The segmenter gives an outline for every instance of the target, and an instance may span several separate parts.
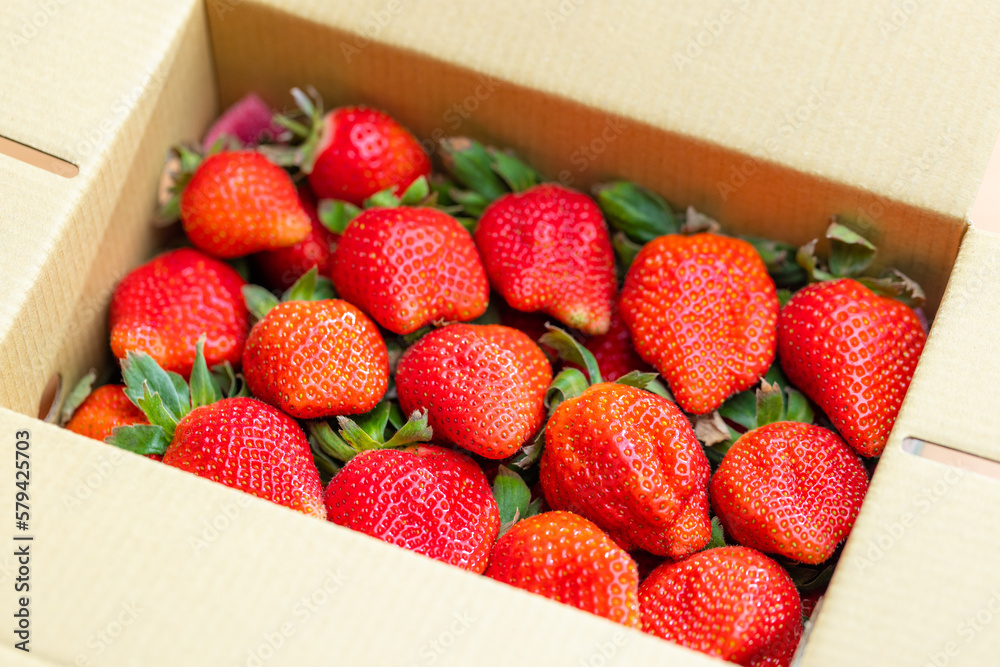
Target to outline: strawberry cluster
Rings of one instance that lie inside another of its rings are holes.
[[[110,347],[120,363],[122,382],[92,389],[93,373],[69,396],[63,410],[66,428],[316,517],[738,664],[789,665],[803,631],[803,598],[820,595],[867,492],[870,466],[886,442],[924,344],[917,286],[896,271],[868,278],[876,248],[837,219],[828,227],[829,265],[821,265],[814,242],[798,250],[776,241],[726,236],[714,221],[689,209],[683,221],[660,196],[630,182],[597,186],[593,197],[544,180],[514,156],[463,137],[443,140],[439,174],[413,135],[386,113],[360,106],[324,112],[317,96],[293,91],[302,111],[277,117],[254,95],[230,109],[206,135],[207,154],[182,146],[173,153],[173,194],[163,214],[180,220],[186,243],[133,270],[116,288],[110,306]]]

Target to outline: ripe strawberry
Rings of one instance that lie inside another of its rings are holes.
[[[357,305],[385,328],[397,334],[408,334],[434,321],[447,320],[469,321],[485,313],[489,296],[488,281],[471,236],[459,222],[446,213],[431,208],[402,206],[394,208],[372,208],[363,212],[348,225],[334,254],[331,276],[338,293],[345,299]]]
[[[246,284],[236,271],[226,264],[195,250],[182,248],[162,254],[126,275],[116,288],[111,299],[109,321],[112,351],[120,361],[131,351],[144,351],[166,369],[186,377],[190,374],[195,355],[195,343],[200,335],[207,334],[205,354],[208,365],[214,365],[227,361],[234,365],[239,364],[248,330],[248,313],[240,289]]]
[[[798,594],[790,577],[777,563],[753,550],[742,547],[722,547],[704,551],[679,562],[660,565],[639,587],[642,629],[648,633],[697,651],[750,667],[788,667],[802,632],[801,607]]]
[[[197,167],[185,184],[181,179],[180,214],[184,230],[193,245],[218,258],[238,257],[261,251],[290,246],[304,240],[310,233],[311,223],[297,196],[294,184],[286,172],[257,151],[225,151],[208,156]]]
[[[631,627],[639,627],[638,588],[638,572],[633,559],[593,523],[570,512],[553,511],[531,517],[517,523],[497,540],[485,576]]]
[[[144,411],[151,424],[120,427],[115,430],[108,442],[140,454],[162,454],[164,463],[307,514],[325,518],[319,474],[312,458],[310,445],[297,422],[276,409],[258,400],[238,395],[224,398],[219,382],[208,371],[202,351],[203,341],[199,341],[189,388],[178,376],[165,372],[145,353],[129,353],[123,364],[123,375],[126,381],[125,394]]]
[[[621,314],[631,333],[639,355],[663,375],[679,405],[688,413],[703,414],[717,409],[728,396],[753,386],[770,366],[775,356],[775,329],[779,305],[775,287],[762,261],[751,245],[741,240],[708,233],[691,236],[665,235],[650,241],[638,253],[627,274],[620,301]]]
[[[650,367],[642,359],[635,350],[631,336],[616,306],[612,313],[609,330],[606,334],[587,338],[584,342],[584,346],[594,355],[602,377],[612,381],[617,379],[633,371],[650,372]]]
[[[782,310],[778,324],[778,355],[783,369],[791,381],[824,411],[847,442],[862,456],[878,456],[884,447],[926,341],[926,335],[912,309],[896,300],[877,295],[857,281],[845,278],[811,285],[796,293]]]
[[[229,107],[210,127],[203,138],[202,145],[207,149],[224,137],[235,139],[245,146],[253,146],[266,139],[273,139],[279,136],[283,130],[274,122],[271,108],[257,95],[251,92]]]
[[[817,564],[827,560],[849,533],[859,511],[868,487],[868,476],[859,458],[835,433],[814,425],[783,421],[765,425],[743,434],[729,449],[713,477],[710,486],[712,505],[728,536],[745,546],[805,563]]]
[[[479,574],[485,570],[500,524],[498,509],[484,474],[472,460],[458,453],[438,446],[418,445],[401,450],[383,449],[362,452],[355,456],[331,480],[325,491],[325,503],[329,521]]]
[[[708,489],[710,466],[686,418],[672,402],[639,388],[613,383],[599,383],[557,405],[546,427],[540,474],[545,498],[553,509],[572,511],[593,521],[626,550],[640,548],[657,555],[681,558],[704,547],[710,536]]]
[[[551,368],[542,350],[522,332],[500,325],[479,325],[453,324],[427,334],[404,353],[398,363],[395,380],[401,406],[406,413],[426,409],[430,423],[439,437],[487,458],[502,459],[514,453],[539,430],[545,415],[544,397],[552,377]]]
[[[276,305],[251,329],[243,355],[243,369],[249,389],[255,396],[297,418],[308,419],[333,415],[358,414],[372,409],[387,390],[389,373],[387,348],[375,324],[352,304],[339,299],[324,299],[316,301],[287,301]]]
[[[303,240],[288,247],[263,251],[253,256],[254,266],[262,284],[269,289],[281,291],[290,287],[314,266],[324,275],[329,274],[333,251],[339,241],[340,236],[327,229],[319,219],[315,197],[307,188],[301,187],[298,192],[301,204],[311,221],[312,229],[309,235]]]
[[[616,289],[614,257],[607,229],[599,209],[589,197],[556,184],[541,184],[520,193],[501,196],[486,208],[475,232],[475,240],[492,285],[513,308],[529,312],[542,311],[564,323],[589,334],[602,334],[608,331]]]
[[[302,122],[289,118],[279,118],[278,122],[292,130],[302,142],[295,155],[311,186],[320,199],[336,199],[360,206],[369,197],[386,189],[401,195],[416,179],[431,174],[431,162],[416,138],[388,114],[375,109],[359,106],[337,108],[324,115],[321,101],[314,91],[312,100],[299,89],[293,89],[292,94],[305,117]]]
[[[128,399],[123,392],[125,385],[104,385],[93,390],[74,411],[65,428],[81,435],[102,441],[111,436],[114,428],[135,424],[149,424],[145,414]]]

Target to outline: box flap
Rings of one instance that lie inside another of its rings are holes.
[[[5,238],[0,247],[0,404],[35,415],[42,389],[52,373],[73,370],[102,357],[103,347],[86,346],[87,338],[78,334],[104,319],[111,286],[121,278],[111,267],[123,265],[115,257],[128,256],[132,266],[150,249],[152,237],[146,228],[154,205],[152,189],[170,141],[195,138],[216,108],[203,6],[200,1],[146,3],[140,12],[128,2],[77,3],[16,0],[0,6],[0,29],[5,39],[0,58],[4,81],[0,97],[0,135],[63,159],[79,167],[79,174],[70,179],[0,154],[0,216]],[[178,80],[188,87],[199,83],[206,96],[185,101],[185,115],[164,115],[164,101],[177,94]],[[94,263],[99,250],[116,255]],[[159,128],[157,133],[146,132],[149,124]]]
[[[58,428],[0,408],[0,476],[13,480],[15,432],[30,429],[31,507],[31,577],[32,651],[53,663],[131,667],[139,656],[154,656],[158,665],[313,665],[335,663],[346,666],[398,665],[495,666],[547,664],[552,666],[669,664],[702,667],[723,663],[606,620],[438,562]],[[0,614],[9,619],[14,611],[12,595],[0,595]],[[0,497],[0,511],[13,517],[13,492]],[[10,578],[13,556],[0,556],[3,574]],[[0,644],[12,645],[11,632],[4,632]]]
[[[395,0],[373,4],[364,0],[330,3],[319,0],[266,0],[266,4],[344,29],[356,37],[339,42],[341,68],[362,57],[372,38],[451,62],[533,89],[547,91],[612,113],[850,185],[960,220],[968,213],[989,156],[989,145],[1000,127],[999,60],[983,56],[993,52],[1000,29],[1000,6],[969,0],[945,3],[906,1],[873,4],[867,0],[799,5],[767,0],[693,0],[665,3],[648,0],[612,3],[561,0],[484,3],[473,0]],[[212,3],[221,22],[241,11],[236,3]]]

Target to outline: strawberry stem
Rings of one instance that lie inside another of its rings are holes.
[[[546,327],[549,331],[541,336],[538,342],[555,350],[562,360],[581,366],[585,369],[591,385],[603,382],[597,362],[592,353],[588,350],[567,332],[546,322]]]
[[[680,227],[669,204],[655,192],[631,182],[619,181],[596,185],[593,191],[598,204],[610,225],[623,233],[633,242],[642,245],[660,236],[678,233]]]

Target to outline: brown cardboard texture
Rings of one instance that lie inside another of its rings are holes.
[[[74,3],[13,1],[0,8],[1,52],[0,135],[78,166],[78,175],[51,173],[0,153],[0,215],[6,235],[0,249],[0,444],[3,479],[13,480],[17,432],[28,430],[31,456],[31,658],[22,657],[9,630],[0,635],[3,664],[288,665],[335,661],[344,665],[585,664],[717,664],[708,658],[556,603],[477,577],[36,421],[46,388],[73,382],[107,353],[106,302],[117,280],[152,253],[163,233],[151,224],[159,169],[168,145],[197,138],[220,107],[253,90],[281,109],[292,86],[314,84],[331,105],[360,101],[387,109],[425,140],[466,133],[516,150],[550,176],[580,189],[611,177],[632,179],[718,218],[728,230],[802,243],[821,234],[831,213],[848,214],[880,245],[879,263],[895,265],[924,284],[935,321],[926,350],[858,522],[802,655],[802,665],[983,664],[1000,651],[1000,603],[989,597],[1000,582],[992,565],[1000,540],[988,510],[1000,501],[1000,481],[906,453],[901,444],[909,436],[1000,461],[993,435],[1000,426],[1000,358],[995,331],[1000,317],[1000,237],[969,228],[965,220],[1000,122],[996,88],[1000,61],[986,57],[1000,31],[1000,7],[975,2],[878,4],[857,0],[793,10],[780,3],[731,0],[663,4],[649,0],[609,3],[513,0],[488,6],[471,0],[302,1],[235,0]],[[0,555],[0,614],[11,619],[16,563]],[[0,516],[13,517],[13,492],[0,493]]]

